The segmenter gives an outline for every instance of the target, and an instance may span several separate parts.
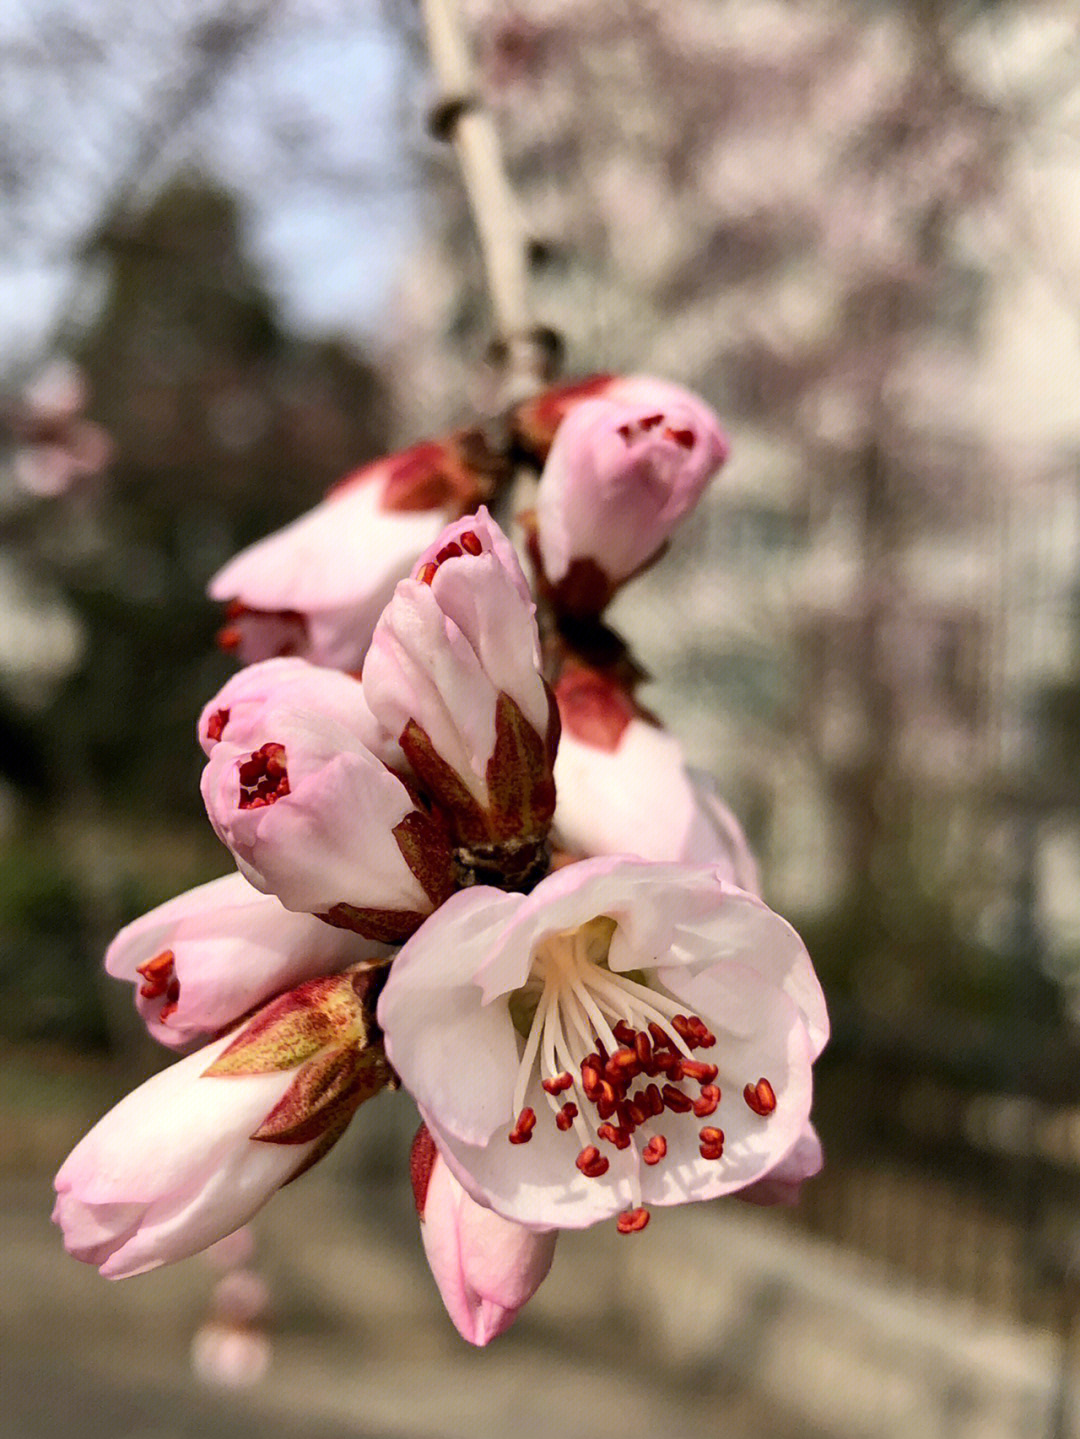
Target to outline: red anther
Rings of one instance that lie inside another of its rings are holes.
[[[233,599],[227,603],[224,613],[227,620],[233,621],[241,617],[249,612],[248,606],[238,599]]]
[[[601,1078],[599,1067],[587,1061],[582,1063],[581,1070],[582,1087],[585,1095],[591,1102],[595,1102],[600,1092]]]
[[[230,709],[222,708],[213,713],[208,719],[206,727],[207,738],[213,742],[219,741],[230,717]]]
[[[232,626],[226,626],[217,631],[215,638],[218,648],[226,652],[233,652],[239,648],[242,638],[239,630]]]
[[[430,586],[437,572],[438,567],[437,563],[431,562],[426,562],[420,569],[417,575],[417,579],[421,582]]]
[[[573,1078],[569,1072],[564,1071],[555,1076],[542,1081],[542,1087],[549,1095],[554,1096],[570,1089],[573,1084]]]
[[[718,1069],[715,1064],[684,1059],[681,1065],[683,1077],[695,1080],[704,1083],[710,1083],[717,1078]]]
[[[243,810],[267,806],[290,793],[290,789],[285,760],[285,746],[271,742],[263,745],[238,766],[239,792],[238,807]]]
[[[597,1137],[607,1143],[621,1148],[620,1141],[622,1137],[622,1131],[616,1126],[610,1123],[603,1123],[597,1127]]]
[[[699,1133],[699,1137],[702,1143],[710,1147],[723,1146],[724,1142],[724,1132],[718,1128],[711,1126],[704,1126]]]
[[[521,1144],[529,1141],[536,1124],[536,1116],[533,1108],[527,1107],[522,1109],[508,1137],[510,1144]]]
[[[628,444],[632,436],[632,427],[628,424],[624,424],[617,427],[617,432]]]
[[[656,1050],[661,1051],[671,1050],[672,1046],[671,1038],[667,1031],[657,1022],[651,1021],[648,1026],[649,1032],[652,1036]]]
[[[647,1102],[643,1103],[644,1095],[637,1095],[623,1107],[625,1117],[623,1122],[630,1121],[627,1127],[632,1129],[645,1123],[650,1114]]]
[[[690,1021],[700,1042],[703,1047],[708,1047],[716,1043],[716,1037],[698,1016],[690,1016]]]
[[[454,542],[450,542],[436,553],[436,564],[440,564],[451,558],[461,557],[463,552],[461,546]]]
[[[666,1156],[667,1150],[666,1139],[661,1135],[654,1135],[643,1148],[641,1154],[642,1160],[646,1165],[653,1166],[660,1162]]]
[[[613,1028],[614,1037],[624,1046],[632,1047],[635,1043],[637,1032],[624,1020],[620,1020]]]
[[[136,972],[144,978],[145,982],[140,988],[139,992],[142,997],[152,999],[167,993],[175,960],[174,951],[166,949],[143,964],[136,967]]]
[[[652,1060],[652,1045],[648,1035],[643,1032],[639,1032],[635,1036],[633,1043],[638,1061],[642,1068],[646,1068]]]
[[[161,1007],[158,1016],[160,1022],[165,1023],[178,1008],[178,1001],[170,1001]]]
[[[662,1091],[665,1106],[673,1112],[678,1113],[689,1113],[693,1106],[693,1102],[687,1095],[670,1084],[664,1084]]]
[[[581,1150],[575,1162],[580,1172],[587,1177],[594,1178],[602,1176],[609,1168],[609,1160],[601,1154],[597,1146],[587,1146]]]
[[[604,1073],[609,1082],[616,1087],[622,1087],[640,1073],[640,1069],[635,1050],[631,1048],[620,1048],[613,1054],[604,1066]]]
[[[616,1223],[617,1230],[621,1234],[626,1234],[643,1230],[649,1222],[650,1216],[648,1209],[643,1207],[626,1211],[617,1216]]]
[[[723,1146],[713,1146],[703,1143],[699,1144],[699,1153],[703,1159],[710,1160],[718,1160],[722,1158],[723,1154]]]
[[[721,1099],[721,1092],[718,1086],[712,1085],[706,1085],[702,1087],[700,1097],[693,1103],[693,1112],[697,1118],[704,1118],[714,1113]]]
[[[697,1031],[687,1016],[678,1014],[671,1019],[671,1026],[684,1041],[691,1050],[700,1046],[701,1042]]]
[[[578,1109],[575,1103],[571,1102],[563,1106],[557,1113],[555,1117],[556,1126],[562,1133],[569,1130],[578,1114]]]
[[[459,535],[459,541],[464,551],[468,554],[475,557],[483,553],[483,548],[482,543],[477,535],[471,531],[466,531]]]
[[[598,1116],[603,1120],[610,1119],[616,1109],[618,1098],[612,1086],[607,1081],[601,1083],[600,1090],[595,1102]]]
[[[744,1088],[743,1095],[745,1102],[754,1113],[762,1117],[766,1117],[775,1111],[777,1104],[776,1096],[772,1086],[766,1078],[762,1077],[758,1080],[756,1085],[748,1085]]]
[[[664,416],[662,412],[642,418],[638,422],[640,429],[647,432],[663,422]]]
[[[674,429],[669,427],[664,430],[665,437],[670,439],[682,447],[689,449],[693,448],[695,441],[695,437],[693,431],[688,429]]]
[[[664,1102],[659,1087],[654,1083],[649,1085],[645,1091],[645,1096],[651,1115],[656,1116],[662,1113],[664,1108]]]

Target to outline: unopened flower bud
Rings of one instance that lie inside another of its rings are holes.
[[[260,891],[275,895],[287,909],[315,914],[376,941],[398,942],[412,932],[453,889],[452,856],[442,825],[366,746],[372,720],[359,684],[347,676],[309,665],[298,681],[292,660],[279,688],[269,662],[237,676],[205,710],[199,733],[216,733],[202,780],[202,792],[213,827],[232,852],[243,875]]]
[[[681,745],[638,706],[630,694],[609,673],[582,666],[567,668],[555,686],[563,730],[555,766],[557,802],[553,831],[556,845],[577,858],[623,853],[651,860],[710,864],[731,883],[753,894],[759,894],[757,866],[738,821],[721,799],[712,776],[687,768]]]
[[[209,583],[210,598],[230,604],[219,642],[247,663],[282,655],[298,655],[338,669],[359,670],[375,624],[394,587],[452,515],[473,508],[483,491],[485,472],[492,463],[473,432],[464,432],[425,442],[362,467],[333,488],[323,502],[285,528],[261,540],[234,557]]]
[[[477,868],[490,867],[508,876],[517,863],[543,845],[555,803],[552,767],[557,736],[557,714],[540,672],[539,640],[529,590],[510,542],[483,508],[449,527],[419,561],[414,578],[401,582],[377,626],[363,676],[364,690],[374,717],[396,739],[421,783],[445,811],[459,847],[464,847]]]
[[[240,873],[232,873],[174,898],[132,922],[119,932],[105,955],[108,974],[134,983],[136,1005],[154,1039],[176,1048],[212,1038],[257,1005],[306,979],[334,972],[373,954],[379,947],[353,933],[327,925],[311,915],[286,911],[275,897],[258,892]]]
[[[727,441],[712,410],[693,393],[663,382],[626,379],[611,383],[599,398],[585,398],[571,408],[557,431],[542,474],[537,497],[535,547],[542,574],[556,607],[569,615],[592,616],[603,609],[618,586],[654,558],[679,522],[693,507],[727,455]]]
[[[359,1104],[390,1082],[382,1047],[371,1040],[372,972],[358,969],[351,973],[308,981],[258,1011],[244,1026],[153,1076],[105,1115],[74,1149],[56,1176],[57,1200],[52,1219],[61,1226],[68,1251],[112,1279],[133,1275],[197,1253],[247,1222],[273,1193],[321,1157],[340,1136]]]
[[[446,1309],[463,1339],[482,1347],[508,1328],[548,1274],[552,1262],[557,1236],[556,1230],[537,1232],[505,1219],[475,1202],[462,1188],[439,1153],[426,1126],[422,1125],[414,1141],[411,1158],[411,1173],[425,1252]]]

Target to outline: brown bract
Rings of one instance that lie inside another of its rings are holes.
[[[296,1070],[290,1087],[250,1137],[261,1142],[291,1145],[315,1144],[292,1179],[322,1157],[343,1132],[359,1105],[394,1081],[374,1019],[374,1006],[384,961],[364,961],[341,974],[309,980],[259,1010],[204,1073],[204,1077],[230,1077]]]
[[[510,416],[514,439],[531,457],[541,464],[545,460],[558,426],[569,410],[580,401],[602,394],[616,376],[608,374],[599,374],[548,389],[519,405]]]

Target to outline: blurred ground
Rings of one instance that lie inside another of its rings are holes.
[[[365,1439],[476,1439],[480,1436],[614,1436],[626,1430],[696,1439],[811,1439],[819,1432],[780,1411],[720,1367],[673,1362],[646,1319],[637,1333],[620,1317],[625,1277],[614,1272],[620,1251],[569,1236],[542,1297],[515,1329],[484,1353],[459,1341],[446,1318],[425,1267],[404,1183],[370,1186],[359,1194],[345,1156],[280,1194],[256,1224],[262,1270],[274,1291],[273,1360],[268,1379],[249,1393],[217,1395],[192,1380],[187,1357],[192,1334],[203,1315],[214,1272],[202,1258],[115,1285],[67,1257],[49,1220],[51,1172],[91,1116],[110,1098],[111,1076],[87,1067],[65,1077],[35,1072],[22,1060],[6,1066],[0,1097],[5,1138],[0,1157],[0,1432],[8,1439],[186,1439],[273,1434],[279,1439],[361,1436]]]
[[[402,1095],[373,1104],[328,1161],[279,1194],[255,1222],[256,1268],[270,1286],[272,1361],[267,1379],[243,1394],[210,1392],[192,1379],[188,1352],[219,1271],[204,1257],[113,1284],[66,1256],[50,1220],[52,1171],[121,1087],[115,1068],[28,1050],[5,1055],[0,1078],[0,1431],[4,1439],[215,1439],[218,1435],[374,1439],[613,1439],[628,1432],[707,1439],[1069,1439],[1075,1357],[1057,1334],[905,1280],[887,1268],[792,1226],[783,1214],[731,1203],[656,1212],[646,1234],[622,1238],[610,1226],[561,1237],[553,1272],[515,1328],[484,1352],[459,1340],[442,1309],[421,1252],[405,1174],[411,1108]]]

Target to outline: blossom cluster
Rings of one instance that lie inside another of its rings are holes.
[[[539,470],[535,509],[520,517],[536,598],[509,539],[484,506],[500,499],[493,466],[479,464],[459,433],[380,460],[340,484],[313,512],[238,556],[212,582],[210,594],[230,606],[221,642],[247,662],[205,706],[198,722],[206,813],[237,869],[160,907],[121,930],[105,956],[108,973],[133,983],[137,1008],[156,1040],[191,1052],[123,1100],[75,1149],[58,1173],[56,1214],[70,1252],[114,1278],[194,1254],[244,1224],[277,1189],[321,1158],[373,1094],[403,1085],[421,1115],[410,1163],[425,1252],[451,1318],[467,1340],[482,1345],[507,1326],[549,1271],[558,1231],[612,1219],[622,1234],[643,1230],[653,1208],[733,1194],[758,1203],[791,1202],[822,1161],[810,1118],[812,1064],[828,1036],[824,999],[801,939],[760,897],[755,863],[733,814],[634,695],[641,673],[602,616],[617,589],[655,559],[726,459],[726,442],[715,415],[696,395],[658,380],[602,377],[542,394],[513,412],[514,454]]]

